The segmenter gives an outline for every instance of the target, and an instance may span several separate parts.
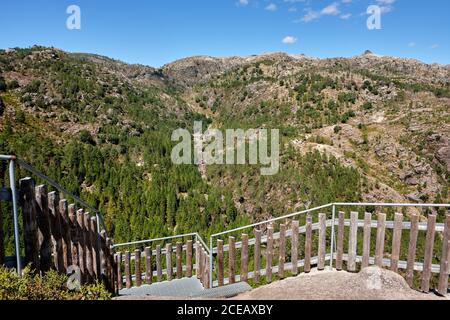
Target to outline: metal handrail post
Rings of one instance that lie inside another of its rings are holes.
[[[15,159],[11,157],[9,165],[9,175],[11,192],[12,196],[13,216],[14,229],[15,247],[16,258],[17,268],[17,272],[20,276],[22,274],[22,270],[20,252],[20,241],[19,239],[20,235],[19,230],[18,213],[17,196],[17,192],[15,182]]]
[[[336,208],[335,204],[333,204],[332,209],[332,219],[331,234],[330,253],[330,267],[332,270],[333,266],[334,252],[335,232],[335,214]]]

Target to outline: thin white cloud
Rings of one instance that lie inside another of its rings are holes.
[[[411,48],[416,46],[416,43],[414,42],[410,42],[409,44],[408,42],[408,47],[412,47]]]
[[[247,6],[249,4],[249,0],[238,0],[237,5],[240,6]]]
[[[433,44],[431,47],[431,49],[435,49],[439,48],[439,45],[437,44]]]
[[[323,16],[330,15],[337,15],[340,13],[339,6],[339,2],[335,2],[323,8],[322,10],[318,11],[313,10],[310,8],[305,9],[306,13],[300,20],[294,21],[297,22],[301,21],[303,22],[309,22],[318,19]]]
[[[269,5],[265,7],[265,10],[270,11],[276,11],[277,9],[277,5],[273,3],[270,3]]]
[[[346,20],[350,19],[352,16],[352,14],[350,13],[346,13],[348,14],[342,14],[340,17],[341,19]]]
[[[338,8],[338,3],[335,3],[331,4],[322,9],[321,12],[322,15],[335,15],[339,13],[340,12]]]
[[[283,44],[293,44],[297,42],[299,40],[296,37],[292,36],[287,36],[283,38],[282,41]]]

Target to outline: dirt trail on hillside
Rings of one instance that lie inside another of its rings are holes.
[[[267,285],[242,294],[234,298],[240,300],[450,300],[450,297],[443,298],[438,296],[433,293],[426,294],[410,289],[403,277],[393,272],[375,267],[369,267],[357,274],[343,271],[328,271],[312,272],[308,274],[303,274],[294,278],[290,278]]]

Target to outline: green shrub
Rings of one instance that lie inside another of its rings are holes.
[[[58,274],[56,271],[49,271],[42,277],[38,276],[31,272],[29,266],[23,270],[23,275],[21,278],[14,270],[0,267],[0,300],[107,300],[111,299],[111,294],[104,288],[102,284],[98,283],[90,285],[83,285],[79,290],[69,290],[67,286],[67,276]]]

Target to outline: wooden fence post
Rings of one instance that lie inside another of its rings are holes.
[[[446,214],[443,236],[442,252],[441,257],[440,272],[438,288],[438,293],[443,296],[447,295],[448,289],[449,280],[450,266],[450,214]]]
[[[345,214],[344,212],[339,212],[338,225],[337,243],[336,262],[336,268],[338,271],[342,270],[343,266],[343,254],[344,234]]]
[[[306,220],[306,225],[305,246],[305,256],[304,271],[305,273],[309,273],[311,269],[311,255],[312,235],[312,219],[311,215],[308,214]]]
[[[266,279],[267,283],[271,283],[272,281],[272,269],[273,249],[273,226],[269,225],[267,229],[267,238],[266,259]]]
[[[63,261],[65,270],[72,265],[72,260],[70,230],[70,225],[68,211],[68,205],[67,200],[63,199],[59,201],[59,210],[61,217],[61,223],[62,241],[63,257]]]
[[[195,252],[195,263],[196,275],[197,279],[200,279],[201,270],[200,269],[200,259],[201,255],[200,248],[200,242],[198,241],[196,241]]]
[[[157,245],[156,248],[156,258],[157,276],[157,282],[161,282],[162,280],[162,273],[161,256],[161,245]]]
[[[217,241],[217,258],[218,266],[217,264],[218,276],[218,286],[220,287],[224,285],[224,257],[223,244],[223,240],[219,239]]]
[[[242,234],[242,238],[241,257],[240,280],[242,282],[246,282],[248,279],[248,235],[246,234]]]
[[[349,244],[348,261],[347,270],[351,272],[355,272],[356,270],[356,264],[357,246],[358,216],[358,212],[351,212],[350,227],[349,240]]]
[[[152,252],[151,247],[146,247],[144,252],[145,256],[145,276],[146,284],[152,284],[153,273],[152,269],[151,260]]]
[[[253,280],[254,278],[255,283],[258,283],[260,280],[261,258],[261,230],[257,229],[254,230],[255,238],[254,259],[254,275]]]
[[[407,264],[406,277],[406,281],[410,287],[413,287],[414,271],[414,267],[416,255],[417,240],[418,236],[419,227],[418,223],[419,223],[419,214],[412,214],[410,218],[411,224],[410,232],[410,236],[408,250]]]
[[[50,215],[50,222],[52,239],[53,245],[54,265],[57,271],[65,274],[63,255],[62,241],[61,224],[61,218],[59,210],[59,195],[55,192],[50,192],[48,195],[48,204]]]
[[[30,178],[26,178],[19,181],[20,199],[20,203],[22,207],[23,217],[24,238],[25,254],[25,265],[31,264],[33,270],[38,273],[40,272],[39,250],[38,243],[38,233],[36,213],[35,192],[34,181]]]
[[[96,279],[99,279],[101,275],[101,265],[100,267],[101,261],[100,255],[99,240],[100,235],[98,232],[98,222],[96,217],[92,217],[91,220],[91,240],[93,251],[93,262],[94,272]]]
[[[279,243],[279,247],[278,276],[281,279],[285,278],[284,277],[285,254],[286,246],[285,236],[286,232],[286,227],[285,223],[280,225],[280,230],[279,235],[280,233]]]
[[[166,264],[167,276],[167,280],[170,281],[173,279],[173,275],[172,256],[172,244],[168,243],[170,244],[166,244]]]
[[[236,257],[235,246],[235,238],[231,236],[229,238],[229,284],[231,284],[235,283],[235,261]]]
[[[298,220],[294,220],[293,219],[291,228],[292,232],[291,254],[292,272],[293,276],[298,274],[298,249],[299,229],[299,222]]]
[[[116,256],[117,263],[116,261],[117,267],[117,274],[118,282],[117,280],[118,290],[121,290],[123,287],[123,281],[121,268],[122,260],[122,253],[120,252],[118,252]]]
[[[199,251],[198,263],[199,267],[198,273],[199,272],[198,278],[202,284],[203,285],[205,285],[204,280],[204,255],[203,248],[201,244],[200,243],[198,247]]]
[[[317,265],[318,270],[324,270],[325,265],[326,245],[326,216],[324,213],[320,213],[319,216],[319,234],[318,255],[318,267]]]
[[[81,272],[83,276],[83,283],[86,282],[87,278],[88,278],[87,274],[86,259],[86,249],[85,244],[86,242],[84,228],[84,210],[80,208],[77,212],[77,225],[79,237],[79,243],[78,247],[79,257],[79,264]]]
[[[125,277],[126,287],[127,289],[131,288],[132,284],[131,273],[131,263],[130,265],[131,256],[130,251],[127,250],[125,253]]]
[[[140,287],[142,283],[141,261],[141,254],[140,250],[136,249],[134,253],[135,265],[135,283],[137,287]]]
[[[395,272],[399,271],[398,270],[398,263],[400,258],[401,242],[402,233],[403,225],[403,214],[399,213],[395,213],[394,222],[394,226],[392,243],[391,264],[391,270]]]
[[[365,214],[364,224],[363,237],[363,248],[362,263],[361,268],[363,269],[369,266],[370,251],[371,235],[372,228],[371,226],[372,214],[367,212]]]
[[[204,269],[203,275],[203,279],[204,287],[206,288],[210,288],[209,268],[210,268],[209,263],[209,256],[205,249],[204,249],[203,253],[204,261],[204,266],[203,271]]]
[[[181,279],[183,274],[182,273],[182,244],[181,242],[177,242],[176,247],[176,265],[177,279]]]
[[[50,222],[48,203],[48,193],[47,186],[41,185],[35,188],[36,198],[37,220],[39,235],[39,245],[40,247],[39,251],[40,255],[40,269],[42,273],[49,271],[52,267],[54,265],[52,259],[52,242]]]
[[[376,244],[375,261],[375,265],[381,268],[383,266],[384,246],[385,236],[386,218],[386,214],[380,213],[378,214],[377,233]]]
[[[79,267],[79,258],[78,247],[79,237],[77,225],[76,208],[75,204],[70,204],[68,207],[69,224],[70,236],[71,260],[72,264]]]
[[[105,285],[106,287],[107,283],[107,255],[106,232],[107,231],[103,230],[100,233],[100,247],[101,273],[101,277],[102,281]],[[119,257],[122,259],[122,256]]]
[[[86,259],[86,263],[87,271],[89,282],[91,282],[95,277],[94,273],[93,254],[91,231],[91,222],[90,215],[88,212],[84,212],[84,229],[85,237]]]
[[[435,232],[436,218],[436,214],[428,214],[427,229],[424,258],[422,276],[421,291],[428,293],[430,289],[431,270],[434,245]]]
[[[192,262],[193,254],[193,242],[192,240],[188,240],[187,242],[186,249],[186,276],[189,278],[193,277],[192,276],[193,266],[193,260]]]

